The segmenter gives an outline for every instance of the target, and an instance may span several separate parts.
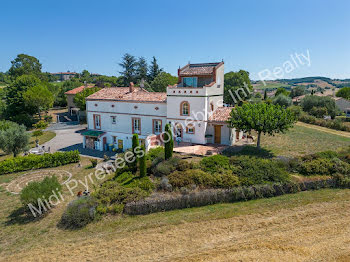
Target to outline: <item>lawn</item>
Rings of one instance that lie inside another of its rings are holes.
[[[56,136],[56,133],[51,131],[44,131],[42,136],[40,136],[38,137],[39,143],[39,145],[41,145],[47,142],[52,139]],[[31,135],[30,141],[30,145],[31,147],[35,147],[35,143],[36,137],[32,136]]]
[[[350,146],[350,138],[326,132],[303,126],[295,125],[295,127],[288,131],[284,134],[278,134],[274,136],[270,136],[266,135],[262,137],[261,144],[263,148],[270,150],[276,155],[291,156],[297,156],[328,150],[335,150],[343,147]]]

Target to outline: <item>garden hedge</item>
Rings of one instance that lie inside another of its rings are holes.
[[[149,199],[136,202],[132,202],[125,205],[124,209],[124,213],[131,215],[140,215],[163,211],[203,206],[220,203],[227,203],[250,200],[254,199],[265,198],[309,190],[314,190],[324,188],[332,188],[338,186],[335,179],[330,179],[326,180],[321,180],[302,183],[280,183],[260,185],[245,187],[238,187],[230,189],[213,189],[190,193],[191,194],[173,196],[166,199]]]
[[[71,163],[75,163],[80,161],[79,151],[75,150],[75,151],[60,152],[56,152],[52,154],[35,155],[21,156],[4,160],[0,162],[0,175],[17,172],[36,169],[55,167],[65,165]]]

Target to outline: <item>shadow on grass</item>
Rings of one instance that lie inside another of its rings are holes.
[[[223,150],[222,154],[229,157],[232,156],[253,156],[263,158],[272,158],[276,156],[270,150],[263,148],[258,149],[256,146],[246,145],[244,146],[237,146],[229,147],[224,150]]]
[[[29,211],[24,208],[26,207],[19,207],[11,212],[9,216],[7,217],[7,221],[5,221],[5,225],[8,226],[17,224],[21,225],[26,224],[40,220],[46,216],[47,212],[42,214],[42,215],[34,217],[32,213]]]

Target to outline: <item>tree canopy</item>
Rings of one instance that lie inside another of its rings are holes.
[[[341,88],[338,92],[337,90],[336,96],[339,97],[340,97],[350,100],[350,87],[345,87]]]
[[[224,77],[224,102],[228,104],[234,105],[235,104],[242,104],[242,102],[250,98],[251,97],[253,86],[252,88],[251,82],[249,78],[249,72],[248,72],[244,70],[241,70],[237,72],[230,72],[225,74]]]
[[[284,94],[280,93],[282,94],[280,94],[274,98],[273,103],[273,104],[277,104],[281,106],[282,107],[289,107],[292,103],[292,99]]]
[[[3,130],[0,131],[0,147],[4,152],[8,154],[13,153],[14,157],[16,157],[19,153],[28,149],[30,135],[26,130],[25,126],[23,125],[19,125],[15,123],[11,123],[8,127]]]
[[[43,110],[47,110],[53,106],[54,99],[53,95],[46,86],[42,84],[39,84],[28,88],[26,92],[23,95],[24,100],[26,105],[30,107],[35,108],[38,114],[40,119],[41,119],[41,113]]]
[[[82,111],[85,111],[86,109],[86,97],[87,97],[92,94],[100,90],[102,88],[95,87],[91,87],[93,88],[86,88],[81,92],[75,95],[74,100],[75,105],[79,107],[78,108]]]
[[[42,66],[38,59],[33,56],[28,55],[24,54],[20,54],[12,61],[11,62],[12,66],[9,70],[9,75],[14,79],[15,79],[20,76],[25,75],[34,75],[38,77],[41,77],[41,72]]]
[[[166,92],[166,89],[168,85],[173,85],[177,83],[178,79],[177,77],[171,75],[171,74],[164,72],[162,72],[156,76],[154,80],[150,83],[150,87],[151,91],[158,92]]]
[[[149,68],[149,77],[148,75],[149,81],[153,81],[156,77],[159,74],[163,71],[159,66],[157,62],[157,59],[153,56],[150,67]]]
[[[290,91],[289,93],[285,88],[281,87],[279,88],[278,88],[275,94],[275,98],[276,97],[281,94],[286,95],[284,96],[289,96],[290,95]]]
[[[228,122],[230,128],[235,128],[242,131],[250,133],[253,130],[258,133],[257,146],[260,149],[261,134],[273,135],[276,133],[284,132],[293,126],[296,120],[295,115],[289,109],[285,109],[278,105],[263,103],[253,104],[249,103],[245,103],[241,106],[238,106],[234,108],[230,114],[230,118]]]
[[[310,113],[312,109],[315,110],[314,107],[322,107],[327,109],[327,113],[334,119],[338,111],[334,100],[330,97],[324,97],[311,95],[307,95],[309,96],[305,96],[301,101],[301,104],[300,104],[303,110],[303,111],[308,112]]]
[[[304,86],[297,86],[293,88],[292,89],[290,93],[290,97],[294,98],[295,97],[303,95],[306,93],[306,90]]]
[[[122,58],[122,62],[118,64],[120,65],[122,69],[122,71],[118,72],[123,76],[124,80],[124,86],[128,86],[130,82],[134,82],[136,80],[135,75],[136,77],[136,71],[137,63],[136,58],[132,55],[128,53],[126,53]]]

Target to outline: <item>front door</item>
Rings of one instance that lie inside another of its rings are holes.
[[[103,150],[106,150],[107,138],[105,137],[103,137]]]
[[[214,143],[217,144],[221,144],[221,126],[219,125],[215,125],[214,128]]]

